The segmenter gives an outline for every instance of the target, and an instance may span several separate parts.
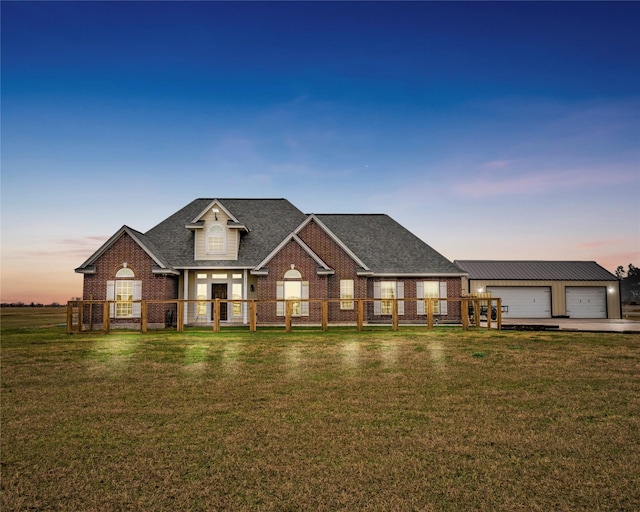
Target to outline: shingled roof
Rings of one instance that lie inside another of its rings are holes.
[[[146,236],[158,247],[175,268],[195,267],[200,266],[254,267],[306,218],[305,214],[285,199],[224,199],[203,198],[195,200],[147,232]],[[237,218],[239,222],[250,230],[241,237],[238,260],[228,261],[206,261],[194,259],[193,232],[184,228],[214,200],[218,201]]]
[[[386,214],[317,214],[316,217],[342,241],[374,274],[404,274],[461,275],[465,274],[450,261]]]
[[[127,232],[155,259],[161,269],[179,269],[205,267],[244,268],[254,269],[282,243],[293,236],[305,223],[315,219],[321,222],[358,263],[363,265],[362,272],[379,275],[466,275],[458,267],[387,215],[383,214],[332,214],[306,215],[285,199],[239,199],[201,198],[193,201],[148,231],[143,234],[125,226],[76,271],[90,272],[89,267],[99,255],[111,245],[122,233]],[[215,201],[235,217],[234,225],[243,228],[237,260],[195,260],[194,249],[194,228],[203,222],[197,218]]]
[[[511,261],[489,260],[455,260],[454,263],[459,267],[469,273],[469,279],[500,280],[554,280],[577,281],[607,281],[616,280],[615,276],[593,261]]]

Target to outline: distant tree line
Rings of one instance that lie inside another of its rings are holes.
[[[640,268],[637,267],[630,263],[626,272],[623,266],[618,266],[615,275],[620,281],[621,301],[626,304],[636,304],[640,303]]]
[[[63,305],[57,302],[54,302],[47,304],[33,302],[27,303],[19,301],[17,302],[6,302],[0,303],[0,307],[57,307],[61,307],[65,305]]]

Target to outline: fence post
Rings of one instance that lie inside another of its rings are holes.
[[[392,327],[393,331],[397,331],[398,329],[398,299],[394,299],[392,305]]]
[[[321,304],[322,308],[322,331],[326,331],[328,328],[328,304],[327,300],[322,300]]]
[[[72,321],[73,319],[73,303],[70,301],[68,301],[67,306],[67,321],[66,330],[67,334],[71,334],[73,331]]]
[[[502,329],[502,309],[501,298],[497,298],[497,329],[500,330]]]
[[[90,302],[89,303],[89,332],[93,332],[93,297],[94,299],[93,294],[90,294],[89,297]]]
[[[110,306],[109,301],[105,301],[104,305],[103,306],[103,331],[105,334],[109,333],[110,329]]]
[[[183,332],[184,328],[184,315],[186,307],[186,300],[181,303],[178,299],[176,302],[177,309],[176,314],[176,332]]]
[[[434,319],[433,320],[434,311],[433,302],[431,298],[425,300],[427,307],[427,327],[429,330],[433,329]]]
[[[214,316],[213,329],[216,334],[220,331],[220,299],[216,298],[214,301]]]
[[[474,310],[474,319],[475,327],[480,327],[480,302],[477,298],[473,300]]]
[[[462,327],[464,331],[468,330],[469,326],[468,304],[468,300],[464,298],[462,298],[461,303],[461,315]]]
[[[144,334],[148,333],[147,332],[148,327],[147,310],[147,302],[145,301],[141,301],[141,332]]]
[[[291,300],[286,300],[285,307],[285,332],[289,332],[291,331],[292,323],[292,312],[293,304]]]
[[[257,329],[257,313],[256,302],[257,301],[253,300],[249,303],[250,327],[250,332],[255,332]]]
[[[357,302],[357,325],[358,331],[362,331],[363,327],[364,309],[364,304],[362,299],[358,299]]]

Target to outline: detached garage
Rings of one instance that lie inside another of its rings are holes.
[[[621,318],[621,312],[619,282],[616,277],[595,262],[579,261],[520,261],[456,260],[455,264],[469,275],[465,280],[467,293],[490,293],[492,297],[502,298],[503,318],[547,318],[558,317],[581,318],[604,318],[617,319]]]

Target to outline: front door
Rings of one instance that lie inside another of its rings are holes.
[[[212,298],[216,299],[227,300],[227,284],[212,284]],[[227,303],[220,303],[220,321],[227,321]],[[211,310],[212,320],[213,320],[214,309],[212,306]]]

